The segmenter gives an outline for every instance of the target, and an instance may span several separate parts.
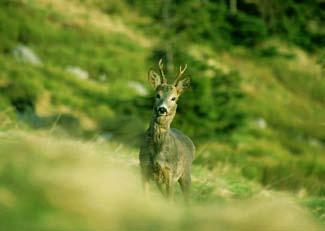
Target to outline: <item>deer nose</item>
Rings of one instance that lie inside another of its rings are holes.
[[[161,114],[167,113],[167,109],[164,107],[159,107],[158,109],[158,113]]]

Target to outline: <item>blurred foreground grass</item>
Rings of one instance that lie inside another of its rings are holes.
[[[194,88],[181,99],[174,125],[192,137],[198,148],[193,170],[192,206],[188,208],[179,203],[167,204],[154,189],[150,200],[146,201],[142,196],[137,165],[137,149],[140,136],[150,120],[151,106],[148,102],[151,94],[146,82],[146,72],[157,60],[151,57],[157,42],[164,39],[150,30],[154,23],[150,18],[129,10],[122,1],[118,1],[125,11],[120,14],[106,13],[92,4],[101,1],[57,0],[22,0],[18,1],[0,1],[0,141],[0,230],[172,230],[209,230],[213,229],[226,230],[316,230],[314,222],[308,213],[312,214],[324,224],[325,218],[325,159],[324,150],[325,84],[320,65],[316,61],[316,54],[308,54],[300,48],[277,38],[268,38],[253,49],[235,46],[219,51],[206,44],[188,44],[186,51],[193,63],[205,68],[195,71],[195,66],[189,66],[189,72],[195,81],[208,80],[213,75],[226,79],[231,76],[224,73],[237,72],[241,80],[240,88],[245,96],[239,108],[247,115],[245,126],[236,132],[227,140],[214,137],[207,139],[194,136],[202,121],[198,119],[196,127],[191,122],[181,123],[184,116],[190,116],[193,112],[180,104],[201,94],[204,89]],[[37,66],[16,58],[13,52],[22,45],[36,53],[43,64]],[[70,72],[72,66],[88,72],[88,79],[83,79]],[[211,97],[210,93],[196,101],[210,112],[210,105],[206,101]],[[148,94],[144,96],[134,89],[134,83]],[[176,200],[183,201],[178,189]],[[221,121],[209,119],[213,124]],[[115,1],[107,1],[108,7]]]
[[[300,206],[295,199],[290,196],[256,188],[253,196],[246,200],[237,200],[230,196],[231,192],[217,195],[224,200],[197,199],[197,194],[207,194],[207,191],[228,190],[225,185],[219,185],[199,168],[194,167],[194,178],[193,201],[190,206],[184,206],[178,194],[176,203],[168,203],[152,188],[150,198],[143,198],[137,164],[136,151],[115,143],[85,142],[74,140],[56,138],[44,133],[36,135],[13,131],[0,133],[0,230],[7,230],[181,230],[284,230],[307,231],[320,230],[316,223],[304,207]],[[238,179],[232,182],[233,188],[237,185],[237,189],[232,189],[240,194],[240,183]],[[220,172],[220,181],[228,178]],[[255,187],[248,183],[245,187]]]

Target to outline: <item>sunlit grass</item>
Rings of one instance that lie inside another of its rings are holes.
[[[1,133],[0,142],[0,207],[1,227],[12,230],[28,229],[65,230],[75,229],[82,230],[128,230],[132,229],[151,230],[218,230],[317,230],[317,226],[306,210],[301,207],[290,197],[270,192],[260,191],[248,200],[239,201],[231,195],[235,192],[245,195],[247,190],[252,191],[252,185],[238,182],[238,178],[233,178],[221,175],[214,179],[206,170],[197,168],[194,172],[193,199],[191,205],[185,206],[179,194],[173,203],[168,202],[161,197],[152,186],[149,198],[145,198],[142,192],[136,155],[135,151],[115,143],[82,142],[74,140],[55,138],[48,135],[34,135],[18,132]],[[207,204],[203,201],[210,201],[203,194],[209,197],[214,193],[220,198]]]
[[[291,50],[280,40],[276,45],[285,56],[263,57],[255,50],[235,47],[226,52],[219,52],[200,44],[188,50],[200,62],[207,62],[222,73],[227,73],[232,70],[238,71],[243,81],[241,87],[246,96],[240,108],[247,114],[248,120],[244,128],[238,131],[227,141],[213,139],[201,142],[194,140],[198,148],[193,169],[192,205],[184,208],[180,191],[177,187],[176,204],[168,204],[152,186],[150,200],[143,199],[137,161],[137,149],[139,138],[150,120],[150,111],[142,111],[138,108],[143,99],[127,87],[130,80],[145,84],[147,68],[154,65],[147,60],[151,51],[151,38],[143,35],[140,30],[134,30],[122,20],[124,16],[119,15],[114,18],[97,9],[93,1],[89,0],[90,10],[79,1],[34,0],[30,1],[18,1],[0,9],[0,18],[3,25],[0,38],[0,224],[0,229],[11,230],[36,229],[57,230],[134,230],[212,230],[313,230],[314,226],[309,214],[296,203],[309,207],[312,214],[324,223],[324,181],[325,177],[324,136],[324,82],[320,77],[320,68],[312,56],[295,47]],[[35,66],[17,61],[11,53],[15,46],[24,42],[39,55],[45,65]],[[35,114],[25,116],[18,113],[11,101],[17,97],[25,98],[35,97]],[[79,66],[89,72],[90,79],[82,80],[65,71],[68,65]],[[195,127],[186,123],[184,132],[195,131]],[[107,81],[101,82],[98,78],[101,73],[107,74]],[[257,124],[258,120],[266,121],[264,127]],[[13,131],[20,128],[26,132]]]

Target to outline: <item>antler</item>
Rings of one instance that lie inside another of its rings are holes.
[[[162,59],[160,59],[158,65],[159,63],[159,67],[161,75],[161,79],[162,83],[167,83],[167,80],[165,76],[163,67],[163,63]]]
[[[183,69],[181,65],[179,68],[179,72],[174,82],[174,85],[178,85],[177,84],[180,80],[187,68],[187,64],[186,63]]]

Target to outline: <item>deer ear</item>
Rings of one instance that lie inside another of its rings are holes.
[[[153,70],[149,70],[148,76],[148,80],[151,85],[156,89],[161,83],[161,80],[160,75]]]
[[[185,78],[177,82],[175,86],[177,90],[178,94],[180,94],[185,90],[189,88],[191,83],[191,79],[187,77],[188,78]]]

